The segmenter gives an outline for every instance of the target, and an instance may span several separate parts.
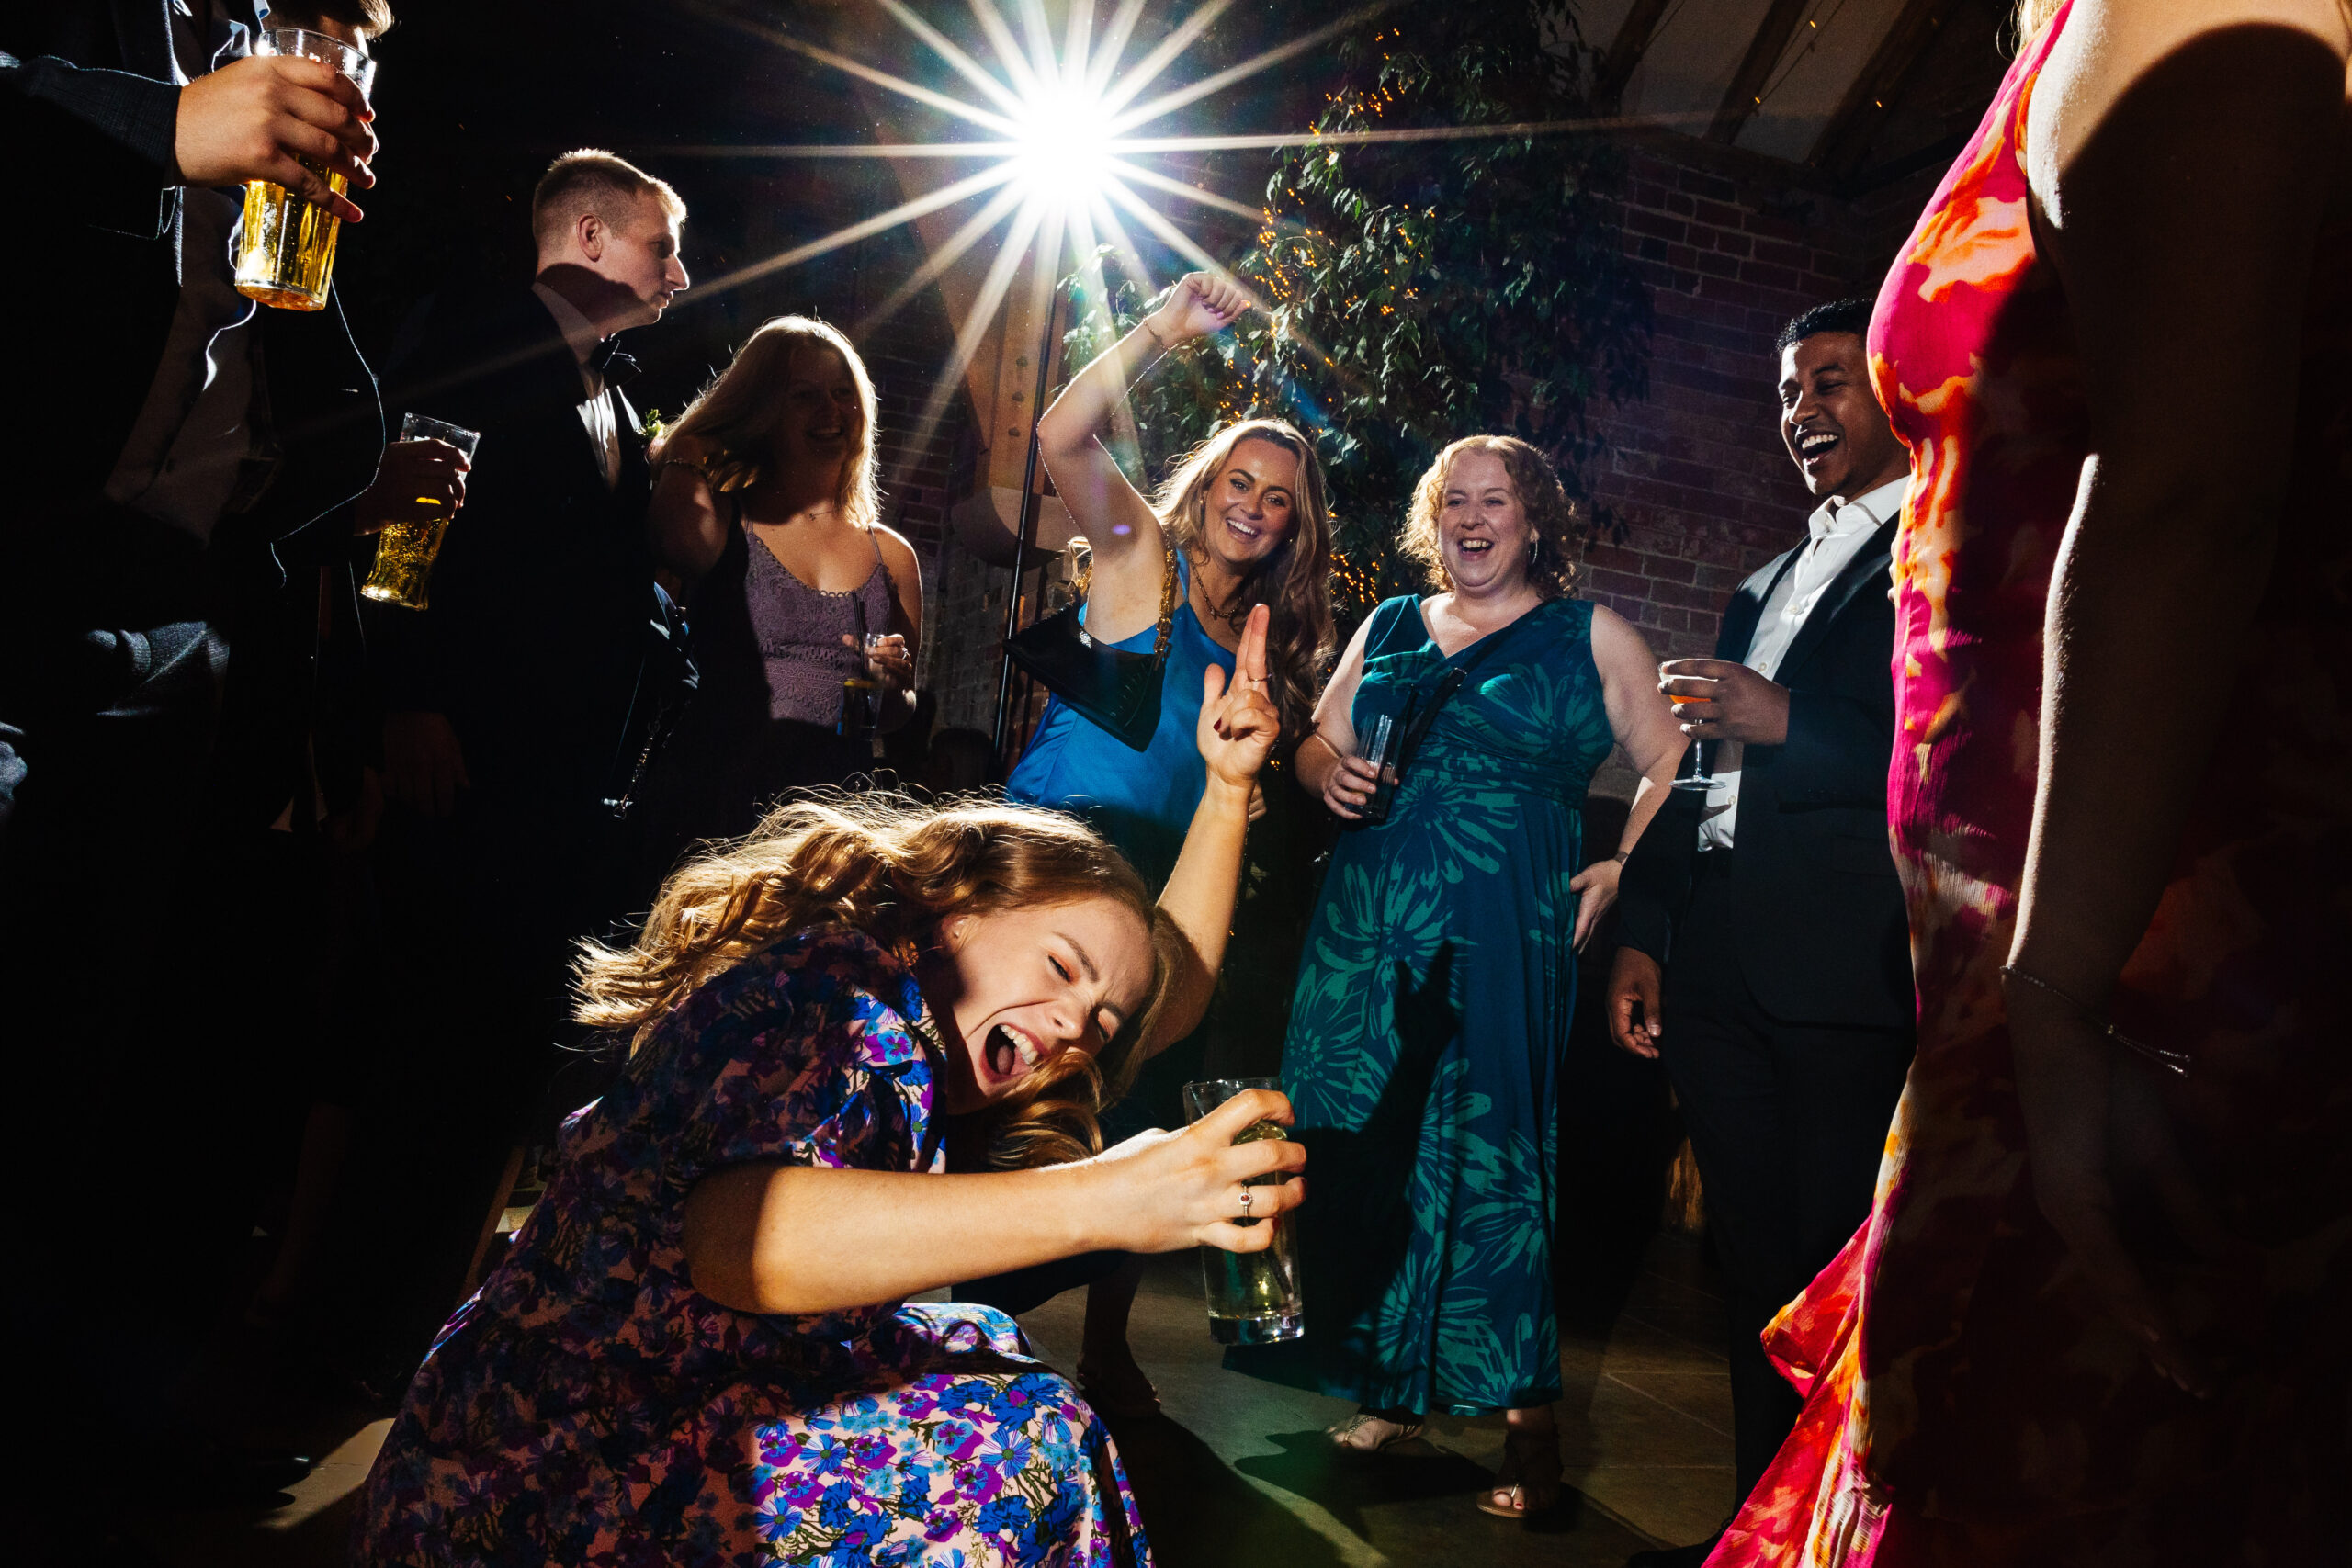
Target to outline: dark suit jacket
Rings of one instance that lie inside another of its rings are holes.
[[[545,303],[525,287],[478,301],[440,297],[425,305],[408,350],[388,374],[387,415],[417,412],[480,433],[465,504],[450,524],[433,573],[426,612],[371,604],[368,633],[385,708],[442,712],[456,728],[474,791],[487,801],[591,803],[610,779],[647,636],[653,575],[644,533],[651,484],[635,414],[617,389],[610,390],[622,439],[621,480],[610,488],[578,411],[583,395],[577,363]]]
[[[1894,610],[1885,592],[1894,523],[1883,525],[1824,593],[1781,661],[1775,679],[1791,692],[1786,743],[1744,748],[1730,888],[1736,904],[1740,964],[1752,993],[1768,1012],[1784,1022],[1908,1028],[1916,1016],[1905,910],[1887,838],[1887,791],[1894,724],[1892,672]],[[1702,796],[1678,792],[1644,834],[1621,878],[1618,941],[1670,964],[1674,926],[1690,897]],[[1743,582],[1725,609],[1716,650],[1719,660],[1744,660],[1770,592],[1797,558],[1792,549]]]
[[[173,84],[172,43],[165,0],[48,0],[0,9],[0,145],[18,169],[40,173],[18,192],[18,243],[0,247],[0,297],[14,301],[18,359],[37,368],[40,416],[7,423],[11,515],[33,525],[90,503],[112,468],[154,377],[177,301],[179,267],[173,234],[180,195],[174,148],[180,89]],[[263,309],[259,313],[261,366],[271,425],[286,455],[266,498],[272,533],[285,534],[367,485],[381,439],[373,379],[345,325],[338,299],[319,314]]]

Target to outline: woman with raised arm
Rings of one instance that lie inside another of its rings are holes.
[[[1909,895],[1920,1036],[1869,1224],[1770,1329],[1766,1344],[1808,1400],[1799,1423],[1711,1562],[2000,1568],[2344,1562],[2352,1429],[2352,1020],[2340,967],[2352,944],[2352,736],[2344,720],[2352,627],[2352,18],[2336,0],[2029,0],[2016,64],[1886,278],[1870,337],[1876,388],[1916,465],[1911,504],[1894,547],[1898,736],[1890,783],[1894,848]]]
[[[1283,421],[1250,418],[1226,426],[1181,460],[1151,502],[1136,491],[1103,444],[1132,382],[1163,352],[1228,327],[1249,303],[1238,288],[1208,274],[1192,274],[1176,284],[1162,305],[1076,377],[1038,423],[1041,457],[1093,554],[1083,619],[1090,637],[1138,659],[1165,649],[1158,725],[1140,751],[1057,697],[1050,703],[1006,787],[1012,798],[1078,811],[1126,855],[1151,886],[1165,876],[1204,787],[1204,767],[1190,740],[1204,671],[1230,668],[1244,624],[1255,606],[1266,607],[1269,695],[1283,722],[1274,761],[1280,769],[1304,732],[1332,641],[1328,584],[1331,535],[1322,470],[1307,438]],[[1157,1396],[1126,1346],[1126,1324],[1140,1269],[1135,1262],[1091,1286],[1080,1373],[1091,1399],[1117,1414],[1155,1408]],[[1112,1124],[1118,1132],[1181,1122],[1180,1086],[1204,1073],[1204,1041],[1193,1035],[1148,1066]],[[1207,1063],[1222,1075],[1250,1064]],[[1280,812],[1269,829],[1292,820]]]
[[[1299,781],[1351,827],[1333,852],[1297,982],[1282,1074],[1326,1190],[1314,1224],[1303,1228],[1308,1357],[1322,1390],[1362,1405],[1329,1435],[1344,1450],[1370,1453],[1419,1434],[1427,1413],[1507,1413],[1506,1461],[1481,1509],[1523,1520],[1556,1501],[1562,1467],[1552,1407],[1562,1390],[1552,1281],[1558,1083],[1572,1017],[1576,956],[1616,897],[1618,874],[1686,751],[1641,632],[1615,613],[1575,597],[1574,513],[1558,478],[1539,450],[1511,436],[1472,436],[1447,446],[1417,485],[1402,544],[1438,592],[1385,601],[1357,631],[1322,697],[1298,760]],[[1642,776],[1614,856],[1584,864],[1580,811],[1593,772],[1621,745]],[[1366,819],[1382,772],[1361,755],[1381,719],[1404,737],[1384,820]]]
[[[621,1082],[567,1123],[555,1179],[481,1292],[453,1317],[412,1387],[365,1489],[356,1540],[365,1565],[703,1565],[900,1561],[1099,1565],[1148,1561],[1111,1439],[1066,1382],[1035,1360],[1009,1318],[974,1303],[907,1304],[924,1289],[1092,1249],[1262,1248],[1272,1229],[1231,1223],[1295,1207],[1305,1182],[1245,1187],[1250,1178],[1304,1168],[1295,1143],[1232,1140],[1257,1119],[1290,1120],[1280,1094],[1246,1093],[1183,1133],[1146,1134],[1100,1159],[1094,1111],[1171,1020],[1196,1014],[1224,952],[1254,779],[1275,736],[1261,609],[1246,626],[1235,682],[1207,671],[1196,737],[1209,779],[1158,906],[1118,853],[1067,816],[1012,806],[921,807],[877,795],[779,807],[748,840],[709,852],[673,875],[633,948],[584,950],[582,1017],[634,1038]],[[951,1121],[978,1121],[1001,1169],[942,1175],[942,1142]]]
[[[768,320],[655,446],[656,482],[648,522],[657,569],[687,606],[700,686],[655,773],[649,807],[662,871],[686,842],[745,833],[777,796],[794,787],[832,785],[873,767],[872,733],[901,725],[910,711],[922,615],[921,575],[910,545],[881,523],[876,457],[876,392],[858,354],[837,329],[810,318],[788,316]],[[864,644],[869,633],[883,639],[870,653]]]

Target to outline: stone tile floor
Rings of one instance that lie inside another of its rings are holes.
[[[1695,1242],[1664,1234],[1652,1242],[1607,1333],[1564,1333],[1566,1398],[1560,1412],[1568,1494],[1554,1517],[1523,1526],[1478,1513],[1474,1502],[1501,1454],[1500,1417],[1433,1419],[1424,1438],[1366,1461],[1333,1454],[1320,1433],[1350,1410],[1343,1403],[1228,1372],[1206,1333],[1196,1260],[1180,1253],[1155,1262],[1137,1301],[1132,1343],[1162,1395],[1163,1416],[1114,1424],[1161,1568],[1376,1568],[1382,1564],[1616,1568],[1633,1550],[1702,1540],[1732,1509],[1731,1428],[1721,1301]],[[353,1496],[389,1425],[239,1379],[225,1370],[254,1416],[254,1433],[322,1456],[315,1472],[272,1509],[165,1511],[129,1505],[124,1522],[142,1562],[166,1568],[338,1568]],[[1049,1303],[1023,1320],[1041,1356],[1065,1370],[1074,1366],[1082,1304],[1075,1294]]]

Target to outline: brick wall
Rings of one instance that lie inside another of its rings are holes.
[[[1779,437],[1772,340],[1788,320],[1812,305],[1848,295],[1873,295],[1894,250],[1941,171],[1926,172],[1855,200],[1824,190],[1806,171],[1704,142],[1663,137],[1635,145],[1623,219],[1627,243],[1652,287],[1656,318],[1647,397],[1596,422],[1611,449],[1601,471],[1587,476],[1597,499],[1614,513],[1618,537],[1596,536],[1588,553],[1587,593],[1640,626],[1661,659],[1711,654],[1722,607],[1737,582],[1799,538],[1813,505]]]

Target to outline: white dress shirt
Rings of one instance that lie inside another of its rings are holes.
[[[1879,527],[1900,512],[1911,484],[1907,475],[1838,506],[1834,498],[1817,508],[1808,518],[1809,539],[1767,595],[1744,663],[1771,680],[1812,611]],[[1709,750],[1716,783],[1699,827],[1701,849],[1729,849],[1733,846],[1737,815],[1742,744],[1736,741],[1717,741]]]
[[[549,310],[575,356],[582,380],[583,399],[578,409],[593,447],[602,456],[604,479],[608,487],[616,487],[620,472],[621,454],[616,420],[602,373],[589,362],[602,339],[588,318],[559,292],[542,282],[535,282],[531,288]]]

